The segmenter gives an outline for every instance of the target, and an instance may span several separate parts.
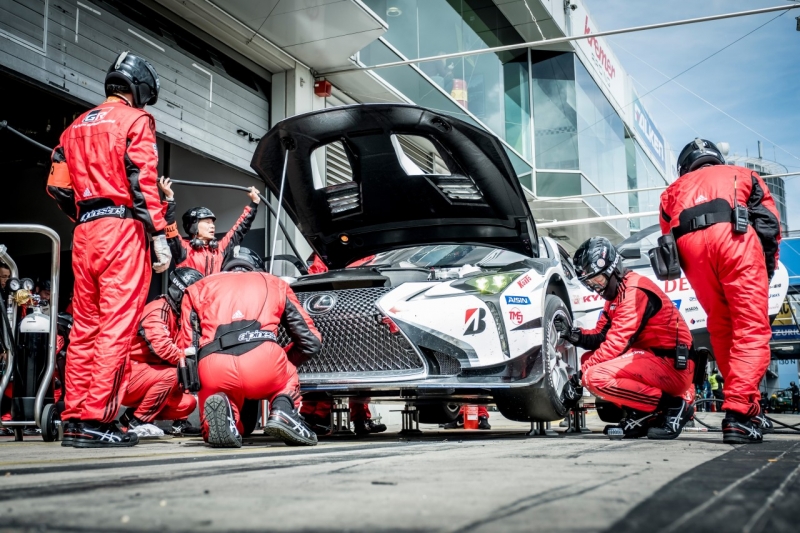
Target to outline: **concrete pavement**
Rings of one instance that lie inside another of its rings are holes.
[[[686,433],[673,442],[611,441],[601,434],[547,438],[524,438],[525,425],[508,422],[493,414],[493,432],[442,431],[429,425],[421,438],[404,439],[390,432],[364,440],[324,441],[314,448],[291,448],[261,435],[250,438],[240,450],[216,450],[205,447],[197,438],[148,442],[134,448],[103,451],[64,448],[35,439],[21,443],[0,441],[0,531],[435,531],[458,532],[521,531],[673,531],[676,523],[682,531],[704,531],[709,524],[726,525],[714,531],[796,531],[800,516],[800,434],[773,435],[761,446],[733,447],[722,444],[719,433]]]

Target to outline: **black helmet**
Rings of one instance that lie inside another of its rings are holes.
[[[57,333],[66,339],[69,339],[69,334],[73,326],[73,316],[69,314],[65,313],[59,313],[57,317]]]
[[[226,258],[221,268],[223,272],[242,271],[246,271],[265,272],[265,266],[263,260],[254,252],[248,248],[236,246],[231,253]]]
[[[175,312],[179,313],[184,292],[186,288],[202,279],[203,275],[198,271],[194,269],[186,267],[181,267],[175,269],[169,276],[170,283],[167,290],[167,299]]]
[[[712,142],[698,138],[685,146],[678,156],[677,164],[677,168],[679,176],[695,170],[705,165],[724,165],[725,161],[722,154],[716,146]]]
[[[216,217],[212,211],[205,207],[194,207],[185,212],[182,218],[183,226],[187,236],[191,238],[195,236],[198,230],[198,222],[203,219],[210,218],[216,221]]]
[[[105,80],[105,94],[109,96],[121,90],[117,87],[125,87],[133,96],[134,106],[141,109],[148,105],[153,105],[157,102],[160,85],[158,76],[154,68],[145,60],[127,51],[121,53],[109,68]]]
[[[625,274],[626,270],[622,265],[622,257],[608,239],[601,237],[593,237],[584,242],[575,253],[573,261],[580,280],[591,290],[600,293],[606,300],[612,300],[616,298],[620,282]],[[606,283],[601,286],[588,281],[602,274],[606,279]]]

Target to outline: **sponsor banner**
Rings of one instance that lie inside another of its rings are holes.
[[[657,129],[640,101],[636,99],[633,105],[635,128],[641,143],[647,148],[658,164],[661,170],[665,170],[666,164],[665,144],[663,137]]]
[[[772,326],[772,339],[776,341],[789,341],[800,340],[800,333],[796,325],[784,325],[780,326]]]
[[[619,61],[613,53],[608,42],[603,37],[583,39],[576,41],[578,47],[588,59],[586,66],[590,71],[594,71],[597,84],[604,87],[610,92],[612,97],[621,108],[625,105],[625,91],[624,72]],[[599,30],[581,1],[572,3],[577,6],[570,16],[572,35],[584,35],[598,32]]]

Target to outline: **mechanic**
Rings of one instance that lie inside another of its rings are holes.
[[[128,408],[120,419],[121,423],[140,437],[163,436],[163,431],[152,423],[157,420],[173,420],[173,434],[200,435],[200,430],[191,426],[186,418],[194,411],[197,403],[193,395],[185,392],[178,381],[177,367],[184,353],[176,345],[182,297],[186,288],[204,277],[192,268],[179,267],[170,273],[167,294],[150,302],[145,306],[137,338],[131,349],[131,375],[127,391],[122,402]]]
[[[330,399],[319,401],[303,401],[300,412],[311,429],[318,435],[327,435],[331,433],[330,419],[333,403]],[[385,432],[387,428],[385,424],[377,424],[372,419],[368,403],[370,398],[351,398],[349,402],[350,408],[350,417],[356,436]]]
[[[571,327],[567,319],[559,315],[553,321],[560,335],[576,346],[590,351],[582,357],[582,383],[596,396],[626,409],[627,415],[620,424],[626,438],[638,438],[646,435],[649,439],[666,440],[676,438],[695,412],[689,400],[694,398],[693,376],[695,364],[691,333],[680,312],[662,290],[650,279],[622,266],[622,258],[607,238],[595,237],[584,242],[575,253],[574,262],[580,280],[591,290],[601,295],[606,301],[595,328],[591,330]]]
[[[123,433],[114,421],[127,385],[128,355],[145,302],[150,281],[148,233],[152,238],[156,261],[152,268],[159,273],[169,268],[171,256],[164,232],[166,226],[157,183],[157,154],[155,119],[142,108],[157,103],[160,82],[155,69],[145,60],[129,52],[122,52],[108,70],[104,85],[107,98],[104,103],[79,116],[65,131],[53,153],[47,191],[76,225],[73,238],[74,302],[74,321],[68,353],[66,373],[65,434],[64,446],[103,447],[135,446],[139,439],[134,433]]]
[[[220,272],[222,264],[229,250],[240,244],[249,230],[255,218],[260,200],[257,188],[251,187],[248,193],[251,201],[233,227],[218,241],[215,236],[215,216],[211,210],[205,207],[195,207],[185,212],[182,218],[183,228],[187,235],[186,239],[181,238],[177,230],[177,224],[175,220],[175,202],[170,179],[163,177],[159,180],[159,186],[164,193],[167,204],[166,219],[168,224],[166,232],[168,241],[176,266],[193,268],[206,276]]]
[[[800,412],[800,388],[793,380],[790,384],[789,388],[791,392],[792,404],[792,409],[793,413]]]
[[[713,402],[717,411],[721,411],[724,398],[723,387],[724,380],[715,367],[709,377],[710,388],[713,398],[718,401]]]
[[[241,447],[243,427],[239,414],[246,399],[270,401],[270,412],[264,431],[288,444],[314,446],[317,442],[316,435],[308,428],[299,412],[301,396],[296,366],[316,355],[321,349],[320,334],[286,282],[265,272],[263,260],[248,248],[235,247],[223,265],[224,274],[206,277],[187,289],[182,302],[180,348],[197,348],[202,431],[204,440],[214,447]],[[277,331],[281,324],[293,342],[285,352],[277,342]]]
[[[662,193],[660,205],[662,233],[674,239],[682,268],[708,318],[707,326],[716,362],[726,381],[724,400],[723,443],[761,443],[763,430],[771,429],[769,422],[761,413],[759,383],[770,361],[771,328],[768,313],[769,283],[777,266],[781,236],[780,217],[768,188],[757,172],[741,167],[725,165],[724,157],[713,143],[699,138],[684,146],[677,160],[679,178]]]

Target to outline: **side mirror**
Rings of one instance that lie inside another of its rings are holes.
[[[627,247],[620,250],[619,252],[623,259],[641,259],[641,249],[637,247],[636,248],[632,247]]]

